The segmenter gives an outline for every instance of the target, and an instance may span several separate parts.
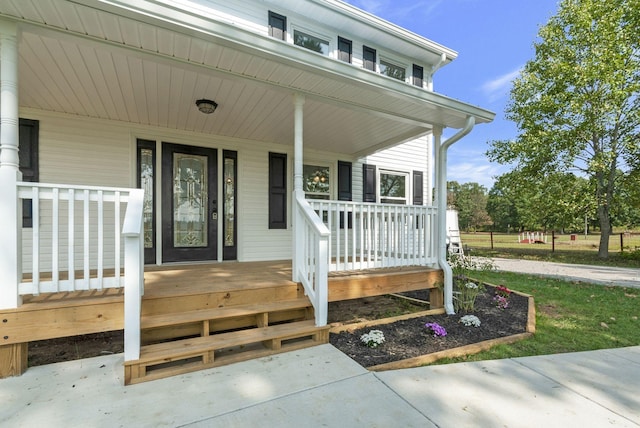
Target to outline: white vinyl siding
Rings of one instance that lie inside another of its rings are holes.
[[[40,182],[47,183],[119,187],[136,187],[136,138],[155,141],[215,148],[220,160],[223,149],[238,151],[238,261],[286,260],[291,258],[292,237],[291,232],[291,196],[293,189],[293,146],[251,141],[230,140],[220,137],[107,121],[30,110],[25,116],[40,121]],[[268,154],[269,152],[286,153],[288,158],[287,183],[288,203],[287,230],[268,230],[268,219]],[[345,156],[306,150],[304,163],[330,166],[331,197],[335,199],[337,194],[337,160],[352,161]],[[31,258],[30,229],[23,229],[23,237],[25,242],[23,262],[24,272],[30,272]],[[51,248],[48,243],[41,250],[44,264],[50,263]],[[81,206],[76,204],[76,218],[81,218]],[[61,236],[66,236],[66,224],[60,230]],[[353,181],[354,192],[362,185]],[[113,244],[104,251],[114,251]],[[156,194],[161,195],[161,189],[157,186]],[[157,173],[160,178],[161,169],[157,168]],[[156,159],[162,159],[159,151]],[[219,167],[218,178],[222,174]],[[75,262],[79,267],[80,259]]]

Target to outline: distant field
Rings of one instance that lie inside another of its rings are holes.
[[[478,255],[502,257],[540,259],[562,261],[571,263],[604,264],[610,264],[634,267],[640,266],[640,261],[635,258],[630,260],[627,256],[636,250],[640,251],[640,233],[615,234],[610,237],[609,244],[609,251],[610,257],[606,262],[597,258],[600,234],[590,234],[586,236],[582,234],[556,234],[554,241],[551,234],[533,234],[529,236],[536,239],[537,243],[521,243],[522,234],[490,233],[486,232],[468,233],[462,232],[461,237],[463,248],[468,249],[472,255]],[[524,239],[530,237],[525,234]],[[552,241],[556,242],[552,246]]]

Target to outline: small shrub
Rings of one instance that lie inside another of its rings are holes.
[[[363,334],[360,338],[363,343],[372,348],[374,348],[382,344],[385,340],[383,332],[379,330],[371,330],[369,333]]]
[[[478,327],[482,324],[480,320],[477,316],[473,315],[466,315],[462,317],[461,317],[459,322],[466,326],[471,326]]]

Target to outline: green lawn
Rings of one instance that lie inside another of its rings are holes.
[[[514,344],[497,346],[488,351],[462,358],[441,360],[439,363],[470,361],[562,353],[640,345],[640,289],[595,285],[542,278],[530,275],[490,271],[471,273],[476,279],[497,285],[502,285],[531,295],[535,298],[536,314],[536,332],[534,336]]]

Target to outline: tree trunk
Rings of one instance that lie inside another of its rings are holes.
[[[611,227],[610,223],[608,206],[599,206],[598,209],[598,217],[601,231],[599,247],[598,253],[598,257],[604,259],[608,259],[609,253],[609,238],[611,234]]]

